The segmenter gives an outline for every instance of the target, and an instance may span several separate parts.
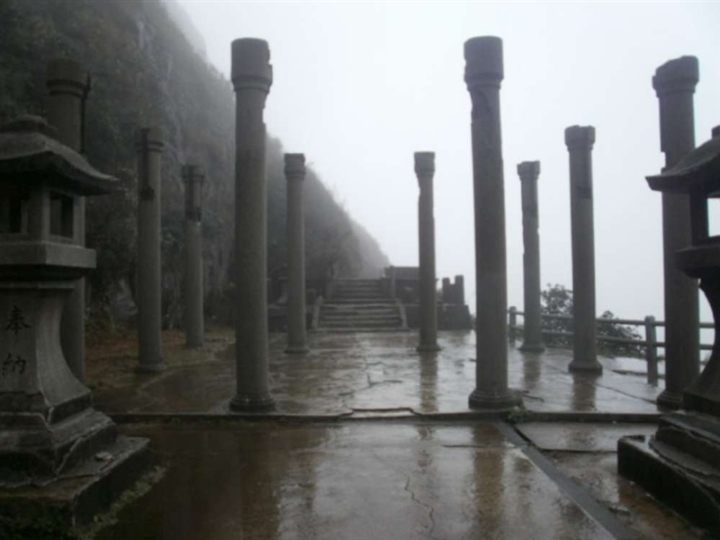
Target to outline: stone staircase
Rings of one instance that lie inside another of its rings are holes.
[[[324,301],[320,309],[317,327],[317,331],[340,332],[362,332],[395,331],[403,329],[403,319],[399,306],[395,300],[385,295],[381,287],[381,280],[373,279],[339,279],[336,283],[334,294]]]

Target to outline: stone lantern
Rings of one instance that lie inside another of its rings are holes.
[[[618,446],[619,471],[698,524],[708,528],[720,538],[720,334],[720,235],[709,235],[708,204],[710,198],[720,198],[720,127],[715,127],[711,140],[689,153],[674,166],[659,175],[647,177],[651,189],[665,193],[689,195],[691,230],[691,245],[676,252],[677,267],[689,276],[700,280],[700,287],[706,296],[712,310],[715,328],[715,339],[711,355],[703,371],[683,393],[683,410],[661,416],[657,433],[648,440],[632,437],[621,439]]]
[[[95,266],[95,252],[81,245],[80,198],[110,192],[115,179],[97,171],[78,153],[54,139],[54,129],[39,117],[23,117],[0,128],[0,514],[14,488],[25,486],[40,486],[72,476],[79,467],[83,467],[88,487],[111,477],[112,491],[118,488],[116,471],[124,477],[120,485],[127,487],[136,479],[125,466],[137,471],[138,458],[147,459],[147,440],[118,437],[116,426],[106,415],[93,409],[91,392],[73,375],[64,357],[60,342],[60,322],[64,304],[76,281]],[[22,490],[16,497],[40,500],[36,492]],[[71,513],[82,510],[75,500],[67,500]],[[81,482],[73,491],[71,499],[83,491]],[[102,465],[96,458],[103,455]]]

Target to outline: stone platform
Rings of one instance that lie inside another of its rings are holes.
[[[89,375],[98,407],[118,421],[127,435],[149,437],[155,460],[169,469],[151,492],[119,513],[117,524],[100,531],[99,540],[142,538],[183,540],[276,539],[526,539],[612,539],[703,540],[708,537],[617,474],[616,441],[623,435],[652,433],[658,416],[654,400],[660,389],[645,384],[641,378],[615,374],[616,360],[601,358],[606,369],[601,377],[572,376],[566,369],[570,359],[566,351],[550,351],[542,355],[523,354],[510,347],[510,382],[524,394],[525,409],[513,412],[506,421],[468,409],[467,398],[474,385],[474,332],[440,332],[441,353],[421,357],[415,350],[416,333],[309,334],[310,355],[303,358],[284,355],[285,335],[271,338],[271,388],[278,405],[275,413],[238,415],[227,411],[234,389],[232,330],[211,330],[203,350],[185,350],[182,334],[166,333],[164,347],[169,368],[163,374],[135,375],[132,342],[103,353],[90,347]]]

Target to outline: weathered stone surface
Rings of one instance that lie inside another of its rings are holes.
[[[161,154],[164,145],[162,131],[158,128],[143,128],[138,131],[136,142],[138,157],[137,269],[136,300],[138,311],[137,325],[139,353],[137,371],[142,374],[164,370],[161,339],[162,317],[161,256]]]
[[[47,67],[46,84],[48,92],[48,122],[57,128],[59,141],[79,153],[83,153],[84,119],[85,104],[90,88],[90,76],[77,62],[66,59],[55,59],[50,61]],[[85,281],[82,277],[76,283],[74,288],[66,302],[61,323],[61,342],[65,357],[72,372],[80,381],[84,381],[85,367]],[[81,197],[78,201],[78,218],[80,245],[85,245],[85,200]]]
[[[266,130],[263,118],[265,104],[272,82],[269,45],[263,40],[246,38],[233,41],[231,77],[236,94],[235,183],[235,260],[234,264],[236,304],[235,324],[236,332],[236,371],[237,393],[230,405],[234,411],[269,410],[275,405],[269,392],[268,375],[267,247],[266,166]]]
[[[690,245],[690,220],[688,195],[664,192],[662,196],[663,228],[665,334],[666,375],[665,389],[657,404],[670,409],[681,408],[683,391],[699,373],[699,311],[697,281],[683,273],[676,265],[676,252]],[[665,63],[656,70],[652,83],[659,101],[661,150],[665,155],[665,168],[672,167],[695,146],[693,94],[699,79],[699,67],[697,57],[685,56]]]
[[[437,342],[437,300],[435,270],[435,232],[434,209],[433,178],[435,170],[434,153],[430,152],[416,152],[414,156],[415,172],[417,176],[420,189],[418,204],[419,262],[419,304],[420,310],[419,343],[417,348],[418,352],[433,352],[439,350]]]
[[[565,130],[565,142],[569,152],[570,166],[570,186],[573,277],[573,359],[569,366],[570,371],[598,373],[602,371],[602,366],[597,359],[596,312],[594,229],[592,166],[592,150],[595,140],[595,131],[593,127],[572,126]]]
[[[186,190],[185,235],[184,319],[184,323],[188,347],[202,347],[204,343],[204,286],[203,263],[202,222],[202,196],[204,176],[197,165],[185,165],[182,169],[182,175]]]
[[[287,180],[287,216],[288,282],[288,346],[286,350],[287,354],[306,354],[308,350],[306,344],[305,242],[304,235],[304,209],[303,186],[305,175],[305,156],[301,154],[285,154],[285,173]]]
[[[503,76],[503,50],[501,38],[493,37],[477,37],[465,42],[465,79],[472,102],[472,131],[476,266],[476,309],[477,357],[476,388],[469,398],[471,407],[497,409],[509,409],[521,403],[519,397],[508,389],[507,358],[507,284],[504,187],[499,91]]]
[[[537,181],[540,171],[540,162],[524,162],[518,165],[517,169],[521,182],[521,194],[522,200],[524,253],[523,257],[524,279],[524,317],[523,332],[524,342],[520,349],[529,352],[542,352],[545,348],[543,344],[541,326],[541,286],[540,267],[539,222]]]

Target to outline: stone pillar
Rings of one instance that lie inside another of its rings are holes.
[[[523,221],[523,232],[524,254],[523,258],[524,274],[524,341],[519,350],[529,352],[541,352],[545,350],[543,343],[541,325],[541,286],[540,267],[539,222],[537,180],[540,172],[540,161],[519,163],[517,169],[521,182],[521,190]]]
[[[573,276],[573,359],[569,365],[569,371],[602,373],[602,367],[597,358],[595,278],[593,193],[592,178],[592,150],[595,140],[595,132],[594,127],[571,126],[565,130],[565,142],[569,152],[570,174],[571,224]]]
[[[469,399],[469,406],[475,408],[508,409],[520,403],[520,396],[508,389],[507,298],[506,252],[503,170],[499,91],[503,75],[502,41],[496,37],[477,37],[465,42],[465,78],[472,102],[472,139],[475,227],[476,287],[476,340],[476,387]]]
[[[306,343],[305,255],[303,186],[305,175],[305,156],[301,154],[285,154],[285,173],[287,180],[287,234],[288,268],[288,345],[285,352],[289,354],[306,354],[308,350]]]
[[[683,392],[699,374],[699,305],[697,280],[689,277],[676,266],[676,252],[689,246],[691,241],[690,228],[689,201],[687,195],[663,192],[662,196],[663,224],[665,337],[666,373],[664,392],[657,399],[658,405],[673,409],[681,407]],[[693,95],[699,78],[698,60],[694,57],[682,57],[666,63],[657,69],[652,81],[660,103],[660,124],[661,150],[665,155],[665,169],[672,167],[686,154],[695,148]]]
[[[437,343],[437,312],[435,262],[434,200],[433,191],[433,179],[435,168],[433,152],[415,152],[414,157],[414,166],[420,189],[418,204],[419,238],[419,311],[420,319],[418,352],[425,352],[437,351],[441,349]]]
[[[138,131],[136,143],[138,154],[138,173],[137,278],[135,292],[136,303],[138,308],[138,373],[148,373],[162,371],[165,367],[162,355],[161,329],[161,154],[163,146],[162,133],[158,128],[143,128]]]
[[[450,278],[444,277],[442,280],[442,299],[443,303],[454,303],[453,286],[450,281]]]
[[[269,62],[270,54],[267,42],[257,39],[246,38],[233,41],[231,77],[236,95],[235,234],[234,252],[236,299],[236,361],[237,393],[230,403],[231,409],[237,411],[267,410],[275,406],[269,391],[268,346],[267,277],[266,130],[263,118],[265,104],[272,82],[272,68]]]
[[[79,153],[83,153],[84,115],[84,104],[90,88],[89,74],[76,62],[63,59],[56,59],[49,62],[47,67],[46,82],[48,93],[47,113],[49,123],[57,129],[58,140]],[[85,277],[77,280],[65,304],[61,321],[61,342],[65,358],[72,373],[82,382],[85,378]],[[85,198],[80,196],[78,214],[81,246],[85,244]]]
[[[204,343],[204,288],[203,265],[202,222],[202,186],[205,178],[197,165],[184,165],[182,169],[182,176],[185,186],[186,203],[185,208],[185,241],[184,322],[186,338],[186,346],[191,347],[202,347]]]
[[[465,305],[464,275],[456,275],[454,279],[454,286],[453,284],[455,303],[459,305]]]

